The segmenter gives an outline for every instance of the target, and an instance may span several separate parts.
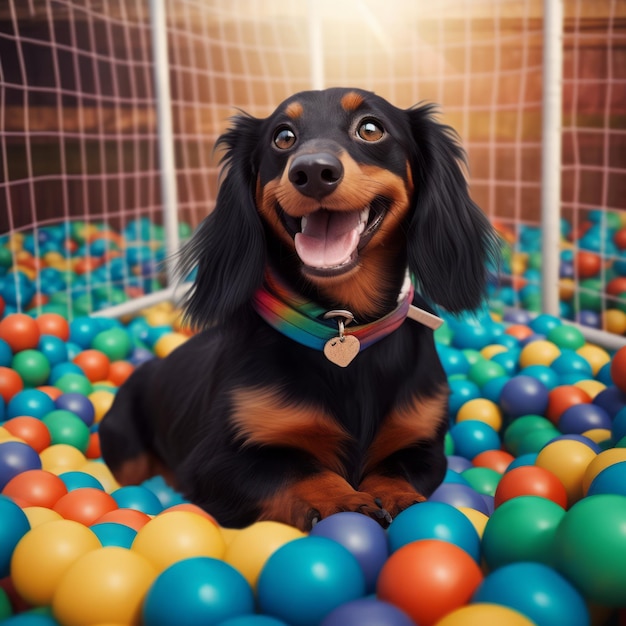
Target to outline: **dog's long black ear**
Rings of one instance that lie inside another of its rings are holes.
[[[254,190],[257,172],[254,157],[258,144],[262,120],[242,114],[235,117],[231,126],[218,140],[216,148],[222,147],[226,150],[220,162],[223,166],[222,178],[214,210],[202,222],[190,240],[182,249],[178,266],[179,275],[184,278],[197,267],[197,272],[194,282],[183,303],[184,317],[194,328],[203,328],[236,315],[249,300],[262,281],[265,262],[265,240],[262,225],[254,203]]]
[[[452,312],[478,308],[485,294],[488,276],[488,263],[497,263],[499,252],[499,238],[484,213],[470,198],[464,172],[465,154],[453,129],[434,120],[434,105],[422,105],[407,111],[411,127],[413,150],[411,165],[415,190],[408,232],[408,260],[409,268],[426,298]]]

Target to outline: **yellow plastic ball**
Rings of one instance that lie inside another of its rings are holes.
[[[144,598],[158,574],[156,567],[147,559],[138,553],[119,547],[104,547],[83,556],[67,569],[59,582],[52,601],[53,616],[64,626],[81,626],[105,623],[113,623],[123,625],[141,625],[141,611]]]
[[[485,626],[489,624],[496,624],[499,626],[535,626],[535,622],[529,619],[514,609],[506,607],[502,605],[483,603],[475,603],[466,605],[452,611],[435,623],[435,626]]]
[[[603,323],[607,331],[618,335],[622,335],[626,334],[626,313],[618,309],[607,309],[603,315]]]
[[[528,367],[534,365],[541,365],[548,366],[562,353],[556,344],[546,340],[535,340],[527,344],[520,353],[519,362],[521,368]]]
[[[97,479],[101,484],[107,493],[111,493],[122,486],[117,481],[108,467],[104,463],[97,461],[87,461],[80,469],[80,471],[90,475]]]
[[[163,335],[154,343],[154,351],[157,356],[161,358],[164,358],[181,345],[185,343],[189,338],[189,336],[178,332],[171,332]]]
[[[572,279],[568,278],[564,278],[559,281],[559,294],[560,300],[565,301],[570,301],[573,297],[576,291],[576,282]]]
[[[482,539],[485,527],[489,519],[489,517],[483,513],[475,509],[468,507],[457,507],[469,520],[473,525],[479,536]]]
[[[490,359],[494,356],[501,353],[505,352],[509,349],[505,346],[500,344],[492,344],[485,346],[481,351],[480,349],[480,354],[486,359]]]
[[[156,327],[163,326],[167,326],[171,325],[174,315],[170,309],[166,310],[155,308],[146,311],[144,315],[145,320],[149,326]]]
[[[187,511],[165,511],[146,523],[138,532],[130,549],[150,559],[160,572],[178,561],[192,557],[203,556],[222,559],[225,549],[224,540],[218,527],[206,517]]]
[[[562,483],[565,487],[568,499],[568,508],[582,498],[584,494],[583,483],[583,478],[588,467],[596,456],[591,447],[580,441],[561,439],[548,444],[540,450],[534,464],[553,473]]]
[[[591,429],[583,432],[582,435],[590,439],[596,443],[601,443],[605,441],[610,441],[612,434],[610,429],[597,428],[595,429]]]
[[[502,414],[497,404],[485,398],[476,398],[466,402],[462,405],[457,413],[456,420],[458,422],[469,420],[476,420],[487,424],[499,432],[502,425]]]
[[[593,399],[597,394],[606,389],[606,385],[597,380],[589,379],[588,379],[575,382],[573,385],[582,389]]]
[[[610,354],[607,351],[600,347],[592,344],[586,344],[576,350],[577,354],[583,357],[591,366],[594,377],[602,367],[611,360]]]
[[[282,523],[270,521],[260,521],[240,530],[232,539],[225,552],[224,561],[230,564],[243,575],[254,590],[260,573],[268,559],[278,548],[291,541],[306,536],[300,530]]]
[[[94,408],[94,419],[95,423],[99,423],[110,408],[115,398],[114,392],[101,389],[99,389],[89,394],[88,398],[91,402]]]
[[[24,440],[14,435],[7,430],[3,427],[0,427],[0,442],[4,443],[5,442],[14,441],[24,443]]]
[[[76,448],[68,444],[54,444],[45,449],[40,453],[40,457],[42,464],[42,469],[49,471],[58,475],[65,472],[78,470],[86,463],[86,456]]]
[[[35,606],[42,606],[51,604],[53,595],[62,576],[73,563],[88,552],[99,549],[101,545],[96,535],[88,528],[81,523],[70,520],[55,520],[38,526],[28,532],[18,543],[13,553],[11,561],[11,578],[19,595],[29,603]]]
[[[626,461],[626,448],[611,448],[601,452],[590,462],[585,471],[582,481],[583,494],[586,494],[591,484],[597,475],[603,470],[610,466],[620,462]]]
[[[63,518],[60,514],[49,508],[37,506],[30,507],[25,507],[23,510],[26,515],[30,525],[31,529],[40,526],[45,523],[53,521],[62,520]]]

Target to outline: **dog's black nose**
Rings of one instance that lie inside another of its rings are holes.
[[[288,176],[291,183],[304,195],[319,199],[333,192],[343,177],[344,171],[341,161],[333,154],[326,152],[318,152],[299,155],[293,161],[289,169]]]

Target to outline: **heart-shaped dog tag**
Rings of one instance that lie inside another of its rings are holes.
[[[324,347],[324,353],[327,359],[333,363],[341,367],[347,367],[360,351],[360,343],[357,337],[353,335],[345,335],[342,337],[334,337],[327,341]]]

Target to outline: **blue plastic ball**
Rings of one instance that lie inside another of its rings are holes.
[[[457,455],[449,455],[446,457],[448,469],[458,473],[460,473],[474,466],[473,465],[470,460],[465,457]]]
[[[142,486],[148,489],[157,496],[158,499],[164,509],[183,503],[187,502],[182,496],[182,495],[167,484],[161,475],[157,475],[141,483]]]
[[[8,343],[4,340],[0,338],[0,367],[10,367],[13,358],[13,354],[11,349]]]
[[[527,562],[517,562],[500,567],[486,576],[474,594],[472,601],[478,603],[493,603],[503,605],[518,611],[539,626],[552,626],[556,624],[566,624],[570,626],[589,626],[590,618],[586,603],[574,586],[553,569],[543,564]]]
[[[477,492],[471,485],[459,483],[444,482],[429,496],[429,503],[443,503],[448,504],[456,508],[464,507],[474,509],[488,515],[491,508],[486,496]]]
[[[473,382],[465,378],[453,378],[449,380],[450,393],[448,401],[448,410],[450,415],[456,415],[461,406],[470,400],[478,398],[481,396],[480,388]]]
[[[611,428],[612,438],[616,442],[621,440],[624,437],[626,437],[626,407],[618,412],[613,419]]]
[[[15,476],[29,470],[42,468],[42,464],[39,455],[32,447],[25,443],[14,441],[7,441],[0,444],[0,491],[4,488],[7,483]]]
[[[7,406],[6,413],[8,419],[20,416],[30,416],[39,419],[43,419],[47,414],[55,409],[55,403],[47,394],[42,391],[35,389],[25,389],[15,394],[10,400]]]
[[[58,626],[58,621],[50,614],[42,613],[40,609],[32,609],[32,610],[22,613],[15,614],[2,623],[6,626]]]
[[[320,625],[321,626],[414,626],[414,622],[402,611],[397,607],[389,603],[374,598],[368,597],[343,604],[327,615]]]
[[[316,626],[333,610],[343,604],[364,596],[365,592],[365,578],[357,559],[344,547],[332,540],[322,537],[311,536],[289,542],[281,547],[270,556],[260,574],[257,587],[258,602],[261,612],[283,620],[292,626]]]
[[[272,617],[258,614],[248,615],[235,617],[219,623],[219,626],[290,626],[285,622]]]
[[[626,496],[626,461],[621,461],[608,466],[598,473],[592,481],[589,487],[586,495],[590,496],[602,494],[616,494]]]
[[[592,404],[593,404],[602,408],[613,418],[615,418],[619,412],[626,408],[626,393],[616,386],[611,382],[607,388],[599,392],[593,399]]]
[[[96,477],[85,472],[77,471],[70,471],[59,474],[59,478],[63,481],[68,491],[72,491],[85,488],[95,488],[104,491],[104,487]]]
[[[120,508],[133,509],[138,510],[149,515],[156,515],[162,511],[163,507],[157,495],[145,486],[131,485],[119,488],[111,493],[111,495]]]
[[[87,426],[91,426],[94,422],[95,416],[95,409],[92,403],[88,397],[82,394],[74,392],[61,394],[56,400],[55,403],[56,408],[70,411],[82,420]]]
[[[137,533],[137,531],[130,527],[123,524],[108,522],[95,524],[90,527],[99,540],[103,547],[114,546],[130,549]]]
[[[317,523],[310,532],[310,536],[325,537],[334,541],[345,547],[358,561],[362,569],[365,579],[367,593],[374,593],[378,575],[389,555],[389,549],[387,535],[381,526],[371,518],[357,512],[340,512],[324,519]]]
[[[67,374],[77,374],[82,376],[84,374],[82,369],[74,363],[69,361],[65,361],[53,366],[50,373],[49,378],[49,383],[52,385],[56,384],[61,378]]]
[[[526,367],[519,371],[519,375],[528,376],[538,379],[540,381],[550,390],[559,385],[560,381],[559,376],[552,368],[545,365],[535,364]]]
[[[450,429],[450,433],[454,443],[455,452],[459,455],[471,460],[480,453],[489,450],[499,449],[502,445],[497,431],[491,425],[479,420],[464,420],[453,425]]]
[[[550,368],[560,376],[564,376],[572,374],[580,375],[584,378],[593,379],[593,371],[591,366],[587,360],[571,349],[561,348],[561,354],[550,364]]]
[[[589,430],[596,429],[606,429],[610,430],[612,426],[612,420],[608,413],[601,407],[590,403],[580,403],[567,408],[561,415],[558,421],[558,427],[561,432],[565,434],[581,434]]]
[[[550,330],[562,324],[561,320],[555,316],[547,314],[540,314],[529,322],[530,328],[536,333],[547,335]]]
[[[52,335],[41,335],[37,348],[41,353],[45,355],[52,367],[60,363],[66,362],[68,359],[68,353],[67,344],[59,337]]]
[[[390,548],[393,553],[410,542],[426,539],[433,539],[445,541],[453,544],[463,549],[478,562],[480,558],[480,540],[474,525],[470,522],[469,518],[451,504],[429,500],[412,506],[399,513],[387,530]]]
[[[0,494],[0,579],[8,576],[10,572],[10,563],[14,548],[22,537],[30,530],[30,525],[28,519],[22,509],[10,499]]]
[[[199,624],[218,624],[232,617],[254,613],[254,600],[252,590],[242,574],[223,561],[207,557],[195,557],[176,562],[161,573],[156,579],[146,595],[143,607],[143,622],[152,626],[169,626],[173,624],[180,626],[195,626]]]
[[[96,335],[100,332],[100,326],[97,319],[87,316],[81,316],[74,319],[70,322],[70,332],[69,341],[79,346],[83,349],[87,349],[91,347],[91,344]]]
[[[437,346],[438,355],[442,365],[447,375],[450,376],[458,374],[467,374],[469,367],[469,363],[464,353],[460,350],[439,344]]]
[[[500,396],[500,405],[506,415],[512,418],[533,414],[539,415],[543,415],[548,405],[549,389],[539,380],[531,376],[519,375],[510,379],[503,387]]]
[[[502,389],[506,383],[510,380],[510,376],[500,376],[491,379],[484,384],[481,389],[481,396],[499,405],[499,400]]]

